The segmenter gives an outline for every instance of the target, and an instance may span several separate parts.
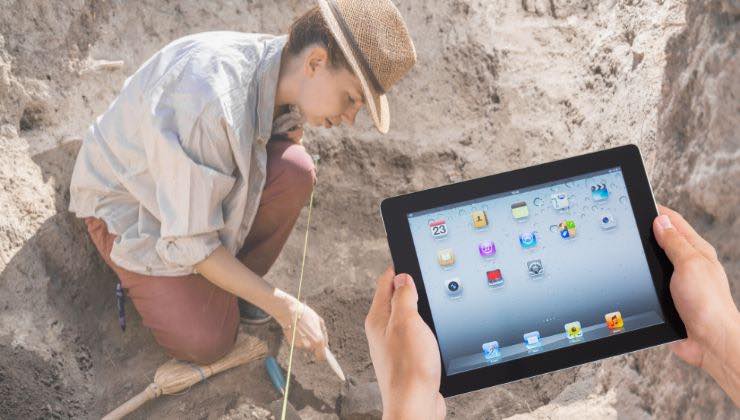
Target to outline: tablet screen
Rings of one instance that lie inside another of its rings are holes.
[[[664,319],[646,259],[621,168],[615,168],[408,214],[409,225],[446,371],[450,375],[570,346],[637,329],[663,323]]]

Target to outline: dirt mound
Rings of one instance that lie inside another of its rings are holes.
[[[740,272],[740,197],[736,180],[740,178],[738,42],[738,7],[733,0],[679,1],[526,0],[522,1],[434,0],[396,2],[407,21],[419,55],[418,64],[391,94],[392,130],[387,137],[378,136],[364,112],[353,129],[308,130],[306,146],[321,157],[304,292],[309,302],[327,320],[331,346],[346,373],[361,382],[374,379],[362,326],[377,276],[390,263],[378,206],[382,197],[503,171],[628,142],[641,146],[657,199],[680,210],[716,245],[729,274]],[[0,11],[0,396],[0,418],[97,418],[150,383],[155,368],[167,359],[141,324],[133,307],[128,303],[129,329],[119,331],[114,306],[114,275],[97,256],[81,222],[67,212],[70,170],[85,128],[111,103],[127,76],[168,41],[190,33],[218,29],[283,33],[293,17],[308,7],[296,1],[257,2],[85,1],[54,3],[31,0]],[[643,351],[449,399],[450,418],[500,418],[523,415],[539,418],[592,417],[605,418],[740,418],[732,404],[706,375],[678,361],[664,347]],[[177,397],[164,397],[140,409],[133,418],[269,418],[270,404],[278,398],[260,362],[217,376]],[[303,418],[337,418],[341,384],[327,367],[299,354],[294,365],[292,402]],[[305,213],[268,279],[286,290],[295,290],[305,229]],[[276,326],[248,330],[263,337],[285,367],[288,351]],[[730,275],[736,297],[739,282]]]

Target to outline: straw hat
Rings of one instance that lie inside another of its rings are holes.
[[[409,71],[416,61],[416,52],[404,21],[395,5],[389,0],[317,0],[323,17],[353,70],[360,80],[370,113],[378,130],[382,133],[388,133],[390,118],[386,92]]]

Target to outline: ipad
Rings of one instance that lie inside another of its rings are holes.
[[[437,338],[442,364],[441,392],[445,397],[548,372],[687,337],[668,290],[672,266],[654,238],[651,224],[658,213],[638,147],[629,145],[391,198],[382,201],[381,211],[396,272],[410,273],[419,291],[419,312]]]

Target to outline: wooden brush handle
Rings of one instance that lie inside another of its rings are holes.
[[[152,400],[159,396],[162,392],[158,392],[158,388],[156,384],[152,383],[141,392],[130,399],[120,406],[103,417],[102,420],[118,420],[129,414],[148,401]]]

